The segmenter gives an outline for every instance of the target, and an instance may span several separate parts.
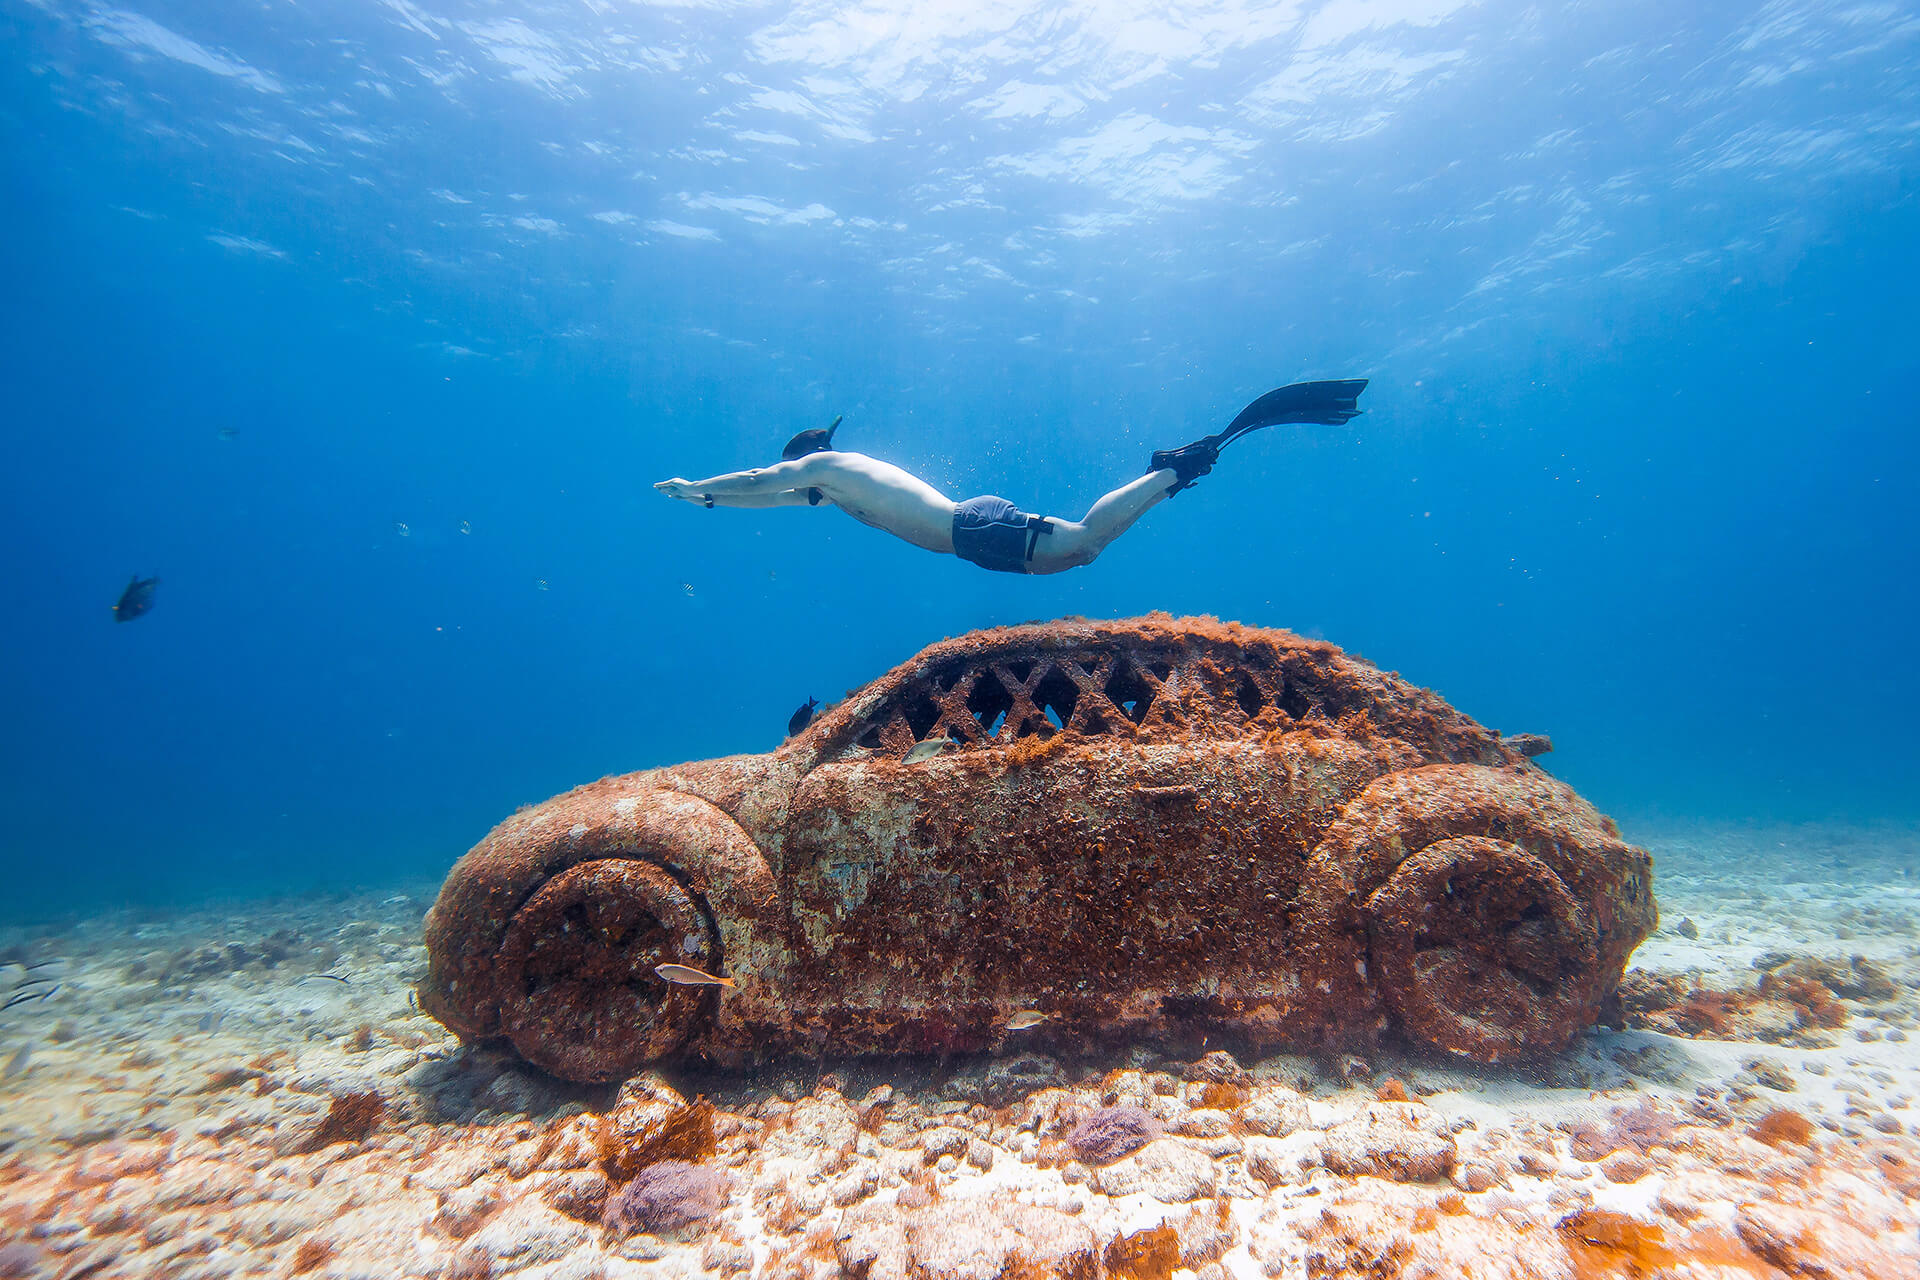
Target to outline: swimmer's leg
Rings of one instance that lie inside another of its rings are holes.
[[[1040,535],[1028,566],[1030,574],[1051,574],[1090,563],[1156,504],[1165,500],[1177,478],[1172,469],[1160,469],[1147,474],[1099,498],[1081,521],[1075,522],[1049,517],[1052,532]]]

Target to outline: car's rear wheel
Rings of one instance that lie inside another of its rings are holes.
[[[526,1059],[559,1076],[575,1080],[612,1080],[679,1048],[711,1001],[711,987],[669,984],[654,972],[657,965],[672,963],[712,972],[720,957],[712,925],[697,899],[664,867],[634,858],[605,858],[578,863],[546,881],[511,918],[501,942],[495,969],[502,1031]]]
[[[1437,841],[1405,860],[1367,900],[1371,954],[1379,982],[1408,1037],[1489,1062],[1539,1046],[1558,1046],[1591,1017],[1589,994],[1595,983],[1596,950],[1592,927],[1567,887],[1550,867],[1512,842],[1484,837],[1459,837]]]
[[[1536,769],[1432,764],[1377,778],[1348,804],[1312,854],[1293,939],[1308,989],[1315,991],[1318,1034],[1330,1043],[1368,1038],[1396,1024],[1408,1039],[1483,1061],[1559,1051],[1597,1018],[1603,1000],[1619,983],[1626,955],[1652,928],[1650,861],[1572,790]]]

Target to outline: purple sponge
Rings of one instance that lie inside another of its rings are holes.
[[[1102,1107],[1082,1118],[1065,1137],[1065,1143],[1076,1159],[1088,1164],[1103,1165],[1119,1160],[1143,1146],[1161,1132],[1161,1126],[1143,1107],[1130,1104]]]
[[[727,1202],[730,1183],[724,1174],[687,1161],[664,1160],[645,1167],[605,1204],[602,1224],[620,1236],[642,1231],[655,1232],[672,1230],[705,1218],[719,1211]]]

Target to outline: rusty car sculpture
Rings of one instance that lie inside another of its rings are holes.
[[[528,1060],[569,1080],[608,1081],[665,1058],[737,1065],[774,1054],[955,1052],[993,1048],[1015,1033],[1037,1047],[1227,1033],[1251,1045],[1359,1051],[1390,1035],[1485,1062],[1560,1050],[1594,1020],[1655,920],[1650,859],[1584,800],[1530,762],[1543,739],[1503,740],[1432,694],[1319,641],[1235,624],[1155,615],[1121,622],[1073,620],[981,631],[936,644],[853,694],[775,750],[606,778],[514,814],[456,863],[427,918],[422,1007],[466,1040],[506,1039]],[[675,963],[731,979],[731,989],[668,983],[654,970]],[[952,749],[909,761],[915,743],[945,735]],[[1032,1031],[1008,1031],[1017,1010],[1045,1015]]]

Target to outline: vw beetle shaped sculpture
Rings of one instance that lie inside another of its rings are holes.
[[[783,1052],[851,1054],[972,1051],[1001,1044],[1014,1011],[1041,1010],[1047,1021],[1022,1035],[1033,1046],[1228,1033],[1256,1046],[1362,1050],[1388,1034],[1482,1061],[1559,1050],[1595,1018],[1655,920],[1649,856],[1522,751],[1427,692],[1325,644],[1280,631],[1157,615],[1120,622],[1070,620],[977,632],[936,644],[832,708],[777,750],[608,777],[514,814],[456,863],[427,917],[422,1007],[465,1039],[508,1039],[524,1058],[565,1079],[610,1081],[654,1060],[693,1057],[728,1066]],[[665,962],[731,977],[731,990],[668,984],[654,973]],[[956,745],[931,759],[905,760],[915,742],[943,734]]]

